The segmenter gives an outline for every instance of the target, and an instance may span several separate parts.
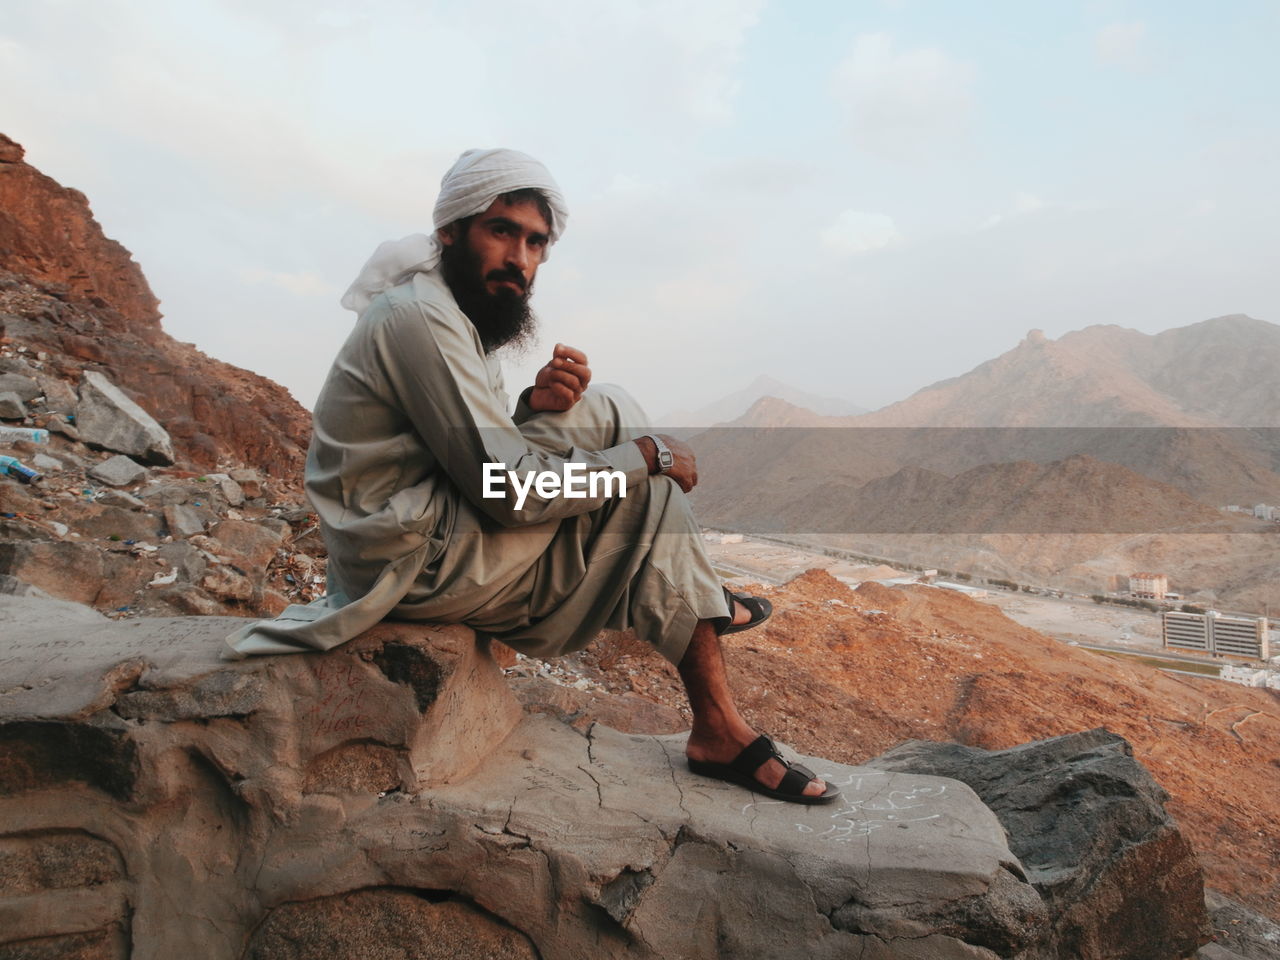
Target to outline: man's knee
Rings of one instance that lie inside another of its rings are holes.
[[[519,430],[530,444],[541,449],[562,453],[573,445],[590,450],[602,450],[650,432],[644,412],[636,401],[623,388],[610,384],[598,384],[588,388],[578,402],[567,411],[534,413],[519,425]]]
[[[573,409],[585,422],[611,425],[619,430],[639,435],[649,430],[649,421],[639,404],[625,388],[615,384],[592,384],[584,393]]]

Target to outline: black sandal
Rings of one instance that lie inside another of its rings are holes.
[[[723,588],[730,612],[730,617],[715,618],[717,636],[740,632],[751,629],[761,624],[771,616],[772,606],[769,600],[751,595],[731,592],[727,587]],[[734,624],[732,615],[735,600],[747,609],[751,616],[749,620],[740,624]]]
[[[799,763],[786,761],[768,736],[761,735],[744,749],[728,765],[688,759],[689,770],[696,774],[726,781],[779,800],[804,804],[823,804],[832,802],[840,797],[840,791],[828,783],[823,794],[810,796],[802,793],[806,786],[818,776]],[[772,758],[778,760],[788,769],[776,788],[767,787],[754,777],[759,767]]]

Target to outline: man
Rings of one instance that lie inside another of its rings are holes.
[[[316,405],[305,483],[329,548],[327,597],[314,605],[289,607],[280,618],[247,627],[228,639],[231,656],[331,648],[386,618],[465,624],[532,656],[556,656],[583,648],[602,628],[632,628],[679,668],[695,718],[686,750],[691,769],[783,799],[806,803],[831,801],[839,794],[801,766],[788,763],[742,719],[729,693],[718,633],[755,626],[769,615],[768,601],[727,593],[708,560],[685,495],[698,482],[693,452],[674,438],[647,434],[639,406],[619,388],[593,386],[586,355],[560,344],[510,415],[495,349],[532,333],[529,299],[538,270],[567,222],[567,208],[557,185],[540,162],[510,149],[465,152],[445,176],[434,213],[436,232],[381,245],[343,299],[360,317],[334,364]],[[570,469],[613,480],[568,495]],[[545,475],[564,476],[563,486],[532,481]]]

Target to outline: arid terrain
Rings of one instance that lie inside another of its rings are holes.
[[[1191,839],[1205,869],[1206,884],[1280,920],[1280,826],[1276,798],[1280,775],[1280,694],[1173,674],[1070,647],[1013,622],[993,605],[927,586],[886,587],[868,583],[854,591],[817,569],[780,586],[759,588],[775,605],[774,618],[760,629],[726,638],[726,654],[734,687],[748,720],[801,751],[851,763],[864,761],[907,739],[946,740],[992,749],[1102,726],[1128,739],[1137,757],[1171,796],[1168,808]],[[624,638],[609,638],[559,669],[563,687],[540,686],[532,698],[566,715],[655,733],[682,729],[689,716],[677,675],[668,664]]]
[[[55,430],[53,444],[7,444],[0,451],[32,461],[40,453],[59,463],[42,488],[0,477],[0,569],[7,591],[33,588],[124,616],[161,613],[264,613],[316,593],[324,552],[297,490],[307,415],[280,386],[207,357],[163,334],[154,296],[127,252],[103,236],[82,195],[58,185],[24,163],[20,146],[0,137],[0,245],[6,254],[0,279],[0,374],[32,380],[43,392],[22,399],[24,415],[6,423]],[[1169,806],[1201,856],[1208,884],[1275,918],[1280,915],[1280,698],[1272,692],[1171,675],[1071,648],[1010,620],[993,605],[928,587],[845,586],[824,570],[758,588],[775,603],[775,615],[765,627],[727,639],[727,655],[734,686],[749,720],[799,750],[850,763],[869,759],[905,739],[950,740],[994,749],[1101,725],[1129,739],[1136,755],[1170,794]],[[557,712],[580,724],[593,717],[620,728],[664,732],[684,727],[685,701],[672,667],[626,639],[614,637],[561,664],[510,660],[509,672],[530,709]],[[1226,599],[1274,590],[1277,558],[1269,533],[1240,533],[1257,541],[1234,567],[1228,539],[1193,552],[1184,541],[1092,545],[1070,541],[1056,558],[1044,559],[1045,543],[1011,533],[1001,552],[983,537],[983,560],[1008,575],[1018,571],[1081,580],[1163,564],[1190,589],[1216,590]],[[105,375],[171,433],[175,463],[142,465],[135,481],[115,483],[88,479],[112,454],[80,439],[68,416],[87,372]],[[726,449],[721,464],[738,487],[707,488],[707,494],[765,499],[804,476],[805,462],[777,456],[766,473],[736,461]],[[1169,374],[1168,360],[1132,391],[1135,404],[1157,412],[1169,406],[1149,394]],[[1109,333],[1132,354],[1140,341]],[[794,486],[796,510],[815,508]],[[1262,384],[1258,402],[1275,400],[1273,386]],[[1088,467],[1102,485],[1116,472]],[[1193,422],[1221,421],[1200,410]],[[1172,563],[1179,550],[1189,558],[1182,568]],[[920,554],[946,548],[922,542]],[[1044,473],[1021,467],[1031,482]]]

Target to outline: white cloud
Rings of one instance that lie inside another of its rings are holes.
[[[285,272],[271,271],[258,268],[240,270],[240,277],[247,282],[257,284],[265,284],[277,287],[297,297],[313,297],[336,298],[340,292],[336,286],[313,272]]]
[[[1147,65],[1145,46],[1146,25],[1142,20],[1129,23],[1113,23],[1102,28],[1095,34],[1094,43],[1096,56],[1102,62],[1134,70],[1144,69]]]
[[[971,93],[972,71],[967,64],[957,61],[938,48],[924,47],[896,52],[891,37],[881,32],[856,36],[851,52],[837,64],[832,76],[833,94],[847,111],[850,134],[862,148],[896,159],[924,154],[931,147],[963,130],[973,106]]]
[[[821,232],[821,240],[828,249],[839,255],[854,256],[901,243],[903,239],[893,219],[885,214],[864,212],[855,210],[845,210],[839,214],[835,221]]]

